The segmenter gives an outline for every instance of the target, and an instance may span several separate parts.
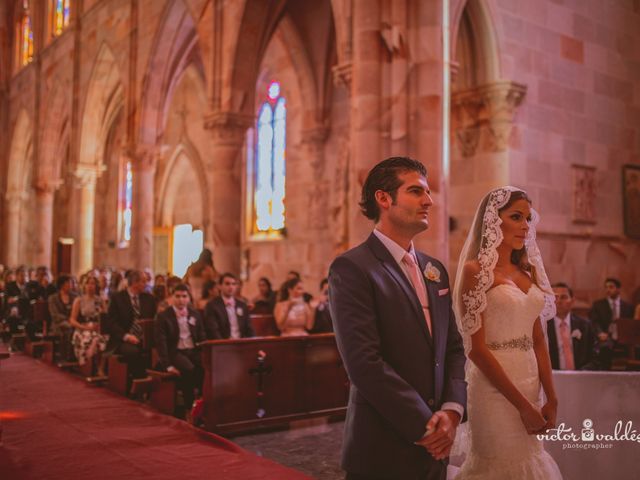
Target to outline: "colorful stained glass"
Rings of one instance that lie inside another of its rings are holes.
[[[26,65],[32,61],[33,55],[33,32],[29,15],[25,12],[24,16],[22,18],[21,24],[20,53],[21,65]]]
[[[254,202],[255,232],[276,232],[282,230],[285,225],[285,163],[286,141],[286,105],[285,98],[280,96],[280,86],[278,82],[272,82],[267,91],[267,99],[260,108],[257,124],[257,142],[255,156],[255,174],[251,180],[254,181]]]
[[[131,161],[127,161],[123,166],[122,182],[120,186],[119,219],[120,243],[125,243],[131,241],[132,212],[133,196],[133,174]]]
[[[70,0],[54,0],[55,2],[53,13],[52,21],[53,25],[53,32],[54,36],[60,35],[64,29],[68,26],[69,22],[70,8]]]

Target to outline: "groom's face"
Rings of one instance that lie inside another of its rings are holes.
[[[428,216],[429,209],[433,205],[433,201],[430,195],[430,190],[426,178],[419,173],[414,171],[407,172],[398,174],[398,179],[402,182],[396,191],[395,202],[389,194],[381,206],[382,212],[386,211],[389,221],[397,227],[417,233],[427,229],[429,225]]]

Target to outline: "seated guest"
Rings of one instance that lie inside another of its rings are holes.
[[[596,368],[596,359],[595,350],[597,341],[595,331],[590,321],[571,313],[574,302],[573,290],[567,284],[559,282],[552,286],[555,295],[556,317],[547,321],[547,332],[552,368],[558,370],[588,370]]]
[[[283,297],[283,292],[285,288],[284,285],[289,281],[295,279],[302,281],[302,278],[299,272],[292,270],[287,273],[285,283],[280,288],[280,297]],[[303,298],[306,303],[309,303],[313,297],[309,292],[303,292]],[[281,298],[278,299],[281,300]]]
[[[120,286],[123,280],[123,276],[120,271],[116,270],[111,275],[108,292],[109,301],[117,292],[121,291]]]
[[[156,369],[180,375],[179,385],[182,391],[186,409],[190,409],[193,403],[195,389],[202,390],[203,373],[200,350],[197,345],[206,339],[203,321],[198,311],[189,306],[190,298],[189,289],[186,284],[179,284],[174,287],[172,306],[157,315],[155,323],[155,345],[159,358]]]
[[[617,320],[621,318],[632,318],[633,313],[633,307],[629,304],[621,299],[620,294],[621,282],[615,278],[607,278],[605,282],[606,298],[596,300],[593,304],[589,313],[589,316],[596,330],[599,342],[598,345],[600,360],[605,370],[610,370],[614,352],[618,346]]]
[[[258,281],[258,295],[253,299],[252,303],[253,305],[252,312],[256,314],[273,314],[276,302],[276,293],[272,288],[271,282],[265,277],[261,277]]]
[[[29,307],[29,301],[26,290],[27,280],[27,270],[23,267],[19,267],[15,273],[15,280],[6,283],[5,290],[5,307],[7,311],[15,310],[15,315],[25,321],[28,319]]]
[[[635,309],[634,318],[636,320],[640,320],[640,302],[636,307]]]
[[[275,305],[274,315],[278,329],[280,330],[282,336],[291,336],[308,335],[307,330],[312,330],[314,323],[313,309],[304,301],[304,288],[302,282],[297,278],[292,278],[284,283],[281,293],[281,300]]]
[[[100,294],[99,279],[93,275],[87,275],[82,286],[83,294],[74,300],[69,321],[74,330],[72,340],[75,355],[80,365],[91,362],[94,356],[99,356],[97,376],[105,376],[106,356],[100,354],[106,350],[108,337],[100,334],[101,315],[106,313],[106,304]]]
[[[71,352],[71,345],[72,327],[70,322],[70,318],[73,304],[76,296],[72,289],[72,279],[69,275],[61,274],[56,281],[58,293],[48,296],[48,306],[51,319],[51,334],[61,336],[60,345],[60,353],[63,361],[69,361],[72,359]]]
[[[333,332],[333,327],[329,309],[328,294],[328,279],[324,278],[320,284],[321,295],[316,299],[312,300],[311,305],[314,309],[314,323],[313,327],[309,332],[313,334],[320,333],[328,333]]]
[[[235,297],[238,301],[239,300],[249,306],[250,302],[250,300],[242,294],[242,290],[244,285],[244,282],[239,278],[237,278],[236,283],[237,283]]]
[[[36,269],[36,279],[29,281],[26,285],[27,295],[30,301],[39,300],[46,300],[48,296],[56,292],[55,286],[50,283],[50,275],[47,267],[41,266]]]
[[[219,295],[219,292],[217,284],[214,280],[206,280],[203,285],[202,290],[202,294],[200,299],[197,303],[197,309],[203,312],[207,304],[211,300]]]
[[[130,272],[127,278],[128,285],[127,289],[116,293],[111,299],[108,311],[106,331],[110,336],[107,348],[109,352],[123,355],[131,373],[135,379],[145,377],[145,369],[142,357],[141,359],[143,334],[142,329],[137,320],[154,318],[156,313],[156,302],[154,297],[144,291],[146,284],[146,279],[143,272],[136,270]]]
[[[250,321],[248,305],[235,297],[237,286],[237,279],[232,273],[225,273],[220,278],[220,291],[221,295],[213,299],[206,305],[204,323],[207,339],[220,339],[253,337],[254,333]]]
[[[622,300],[620,296],[621,282],[615,278],[609,278],[605,279],[606,298],[596,300],[593,304],[589,313],[589,316],[598,332],[599,339],[604,342],[609,338],[617,342],[617,329],[615,323],[619,318],[633,318],[634,313],[632,305]]]

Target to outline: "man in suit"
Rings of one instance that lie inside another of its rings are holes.
[[[107,317],[107,331],[110,335],[107,350],[124,356],[125,360],[134,379],[145,377],[145,369],[144,360],[141,355],[142,349],[143,332],[137,321],[141,319],[151,319],[155,317],[156,311],[156,301],[153,296],[145,292],[146,280],[144,273],[140,271],[135,270],[130,272],[127,277],[128,288],[113,295],[110,302]]]
[[[159,358],[156,369],[172,373],[180,377],[178,384],[182,390],[186,408],[190,409],[194,399],[194,390],[202,391],[203,373],[200,350],[198,343],[206,340],[203,321],[199,312],[189,306],[190,299],[188,285],[181,283],[174,287],[172,298],[172,305],[157,315],[155,322],[155,345]]]
[[[607,278],[605,281],[606,298],[596,300],[592,305],[589,316],[596,330],[599,342],[598,347],[600,354],[600,359],[604,369],[609,370],[617,344],[618,336],[616,321],[621,318],[633,318],[634,313],[632,305],[622,300],[620,295],[621,283],[617,278]]]
[[[392,157],[381,162],[370,171],[362,190],[361,208],[365,216],[376,223],[375,229],[365,242],[337,258],[329,269],[329,301],[338,347],[351,382],[342,460],[348,480],[379,479],[433,480],[446,478],[448,458],[458,424],[464,418],[466,405],[465,359],[462,341],[456,326],[447,271],[438,260],[414,249],[413,238],[428,227],[428,211],[433,204],[423,165],[415,160],[403,157]]]
[[[320,289],[321,293],[317,300],[311,300],[311,304],[314,309],[314,324],[309,333],[313,334],[328,333],[333,332],[333,325],[330,313],[328,297],[328,278],[323,278],[320,284]]]
[[[617,340],[617,332],[615,326],[615,321],[621,318],[633,318],[634,313],[632,305],[622,300],[620,295],[621,283],[617,278],[607,278],[605,282],[606,298],[600,299],[594,302],[590,311],[589,316],[597,330],[600,338],[603,341],[610,337],[614,340]]]
[[[573,291],[566,283],[558,282],[552,286],[555,295],[556,317],[547,321],[547,332],[552,368],[558,370],[589,370],[596,369],[596,360],[595,349],[597,341],[595,331],[590,321],[571,313],[574,301]]]
[[[204,323],[207,339],[220,339],[253,337],[254,335],[250,320],[248,305],[235,297],[237,286],[237,279],[232,273],[224,273],[220,278],[220,295],[208,302],[205,308],[205,314]]]

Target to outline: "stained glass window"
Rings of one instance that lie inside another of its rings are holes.
[[[133,175],[131,161],[124,161],[121,176],[119,196],[118,221],[119,229],[119,242],[121,246],[125,246],[131,239],[132,211],[133,195]]]
[[[280,84],[274,81],[268,86],[267,97],[259,111],[256,129],[257,137],[254,161],[255,173],[252,177],[254,192],[253,204],[254,212],[253,233],[279,233],[285,228],[285,177],[286,167],[285,163],[286,153],[286,102],[280,91]],[[252,151],[249,158],[253,157]]]
[[[54,36],[60,35],[65,28],[69,25],[70,4],[70,0],[54,0],[54,5],[52,19],[52,31]]]
[[[23,66],[31,62],[33,57],[33,31],[30,17],[27,10],[28,6],[25,1],[25,11],[20,23],[19,46],[20,44],[20,64]]]

